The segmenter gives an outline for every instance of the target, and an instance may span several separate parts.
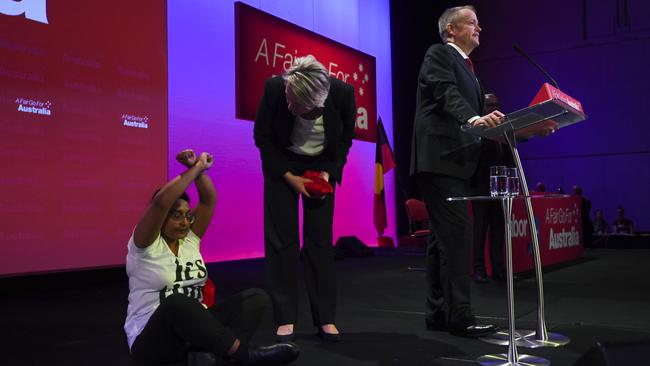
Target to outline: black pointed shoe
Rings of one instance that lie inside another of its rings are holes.
[[[323,331],[321,327],[318,327],[318,337],[327,342],[331,342],[333,343],[340,342],[341,338],[341,337],[340,333],[327,333]]]
[[[291,334],[282,335],[276,334],[275,338],[277,342],[282,343],[295,341],[295,333],[291,333]]]

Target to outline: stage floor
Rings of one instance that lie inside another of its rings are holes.
[[[469,365],[481,354],[504,353],[506,348],[439,332],[425,331],[423,315],[424,272],[408,271],[408,266],[422,266],[423,256],[381,251],[371,258],[348,258],[337,262],[339,290],[338,325],[343,334],[342,343],[325,345],[316,338],[310,315],[304,286],[301,281],[300,321],[297,327],[297,343],[301,348],[301,356],[293,365],[310,366],[385,365]],[[122,328],[127,304],[128,285],[123,268],[18,278],[0,279],[1,296],[0,309],[0,365],[132,365]],[[549,331],[563,334],[571,338],[571,343],[561,348],[526,349],[520,347],[519,352],[547,358],[554,365],[571,365],[597,341],[627,342],[632,341],[650,342],[650,250],[587,249],[582,260],[547,270],[544,276],[547,326]],[[250,287],[265,287],[263,260],[250,260],[211,264],[208,268],[216,284],[218,297]],[[480,320],[506,327],[506,294],[504,282],[492,282],[482,285],[472,283],[473,310]],[[525,278],[515,283],[515,305],[517,329],[534,329],[536,317],[536,292],[534,278]],[[273,330],[270,315],[253,341],[259,344],[273,342]]]

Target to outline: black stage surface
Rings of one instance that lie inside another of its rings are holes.
[[[302,349],[301,357],[292,365],[310,366],[379,365],[469,365],[479,355],[505,352],[506,348],[471,339],[452,336],[445,332],[425,331],[423,316],[423,273],[406,270],[410,266],[421,265],[424,257],[401,252],[381,251],[370,258],[348,258],[337,262],[339,290],[338,325],[343,334],[342,343],[326,344],[319,341],[311,324],[304,286],[301,293],[300,322],[297,327],[297,343]],[[126,311],[128,286],[123,268],[113,269],[0,279],[1,296],[0,309],[0,365],[131,365],[122,327]],[[545,357],[554,365],[571,365],[597,341],[625,342],[638,341],[650,343],[650,250],[588,249],[580,261],[545,271],[546,313],[548,330],[571,337],[571,343],[561,348],[526,349],[520,348],[519,352]],[[218,297],[246,288],[264,286],[263,260],[214,263],[208,267],[216,284]],[[472,284],[474,311],[480,320],[506,326],[506,292],[504,283],[491,282],[483,285]],[[536,294],[534,278],[525,278],[515,283],[517,329],[533,329],[536,317]],[[272,342],[274,329],[269,317],[253,341],[259,344]],[[650,362],[638,361],[645,366]]]

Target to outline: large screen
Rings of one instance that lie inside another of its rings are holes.
[[[0,256],[0,276],[39,272],[110,266],[124,263],[125,246],[134,225],[155,189],[165,182],[167,175],[167,64],[166,2],[158,0],[135,1],[123,0],[99,1],[77,0],[0,0],[0,126],[0,245],[4,253]]]

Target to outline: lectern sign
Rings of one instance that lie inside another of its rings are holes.
[[[532,199],[539,241],[541,259],[543,266],[555,264],[577,259],[583,256],[583,239],[581,205],[580,198],[576,196],[562,198],[545,198],[541,197]],[[513,272],[523,272],[534,268],[530,234],[530,225],[523,200],[515,200],[513,204],[512,218],[513,268]]]
[[[584,113],[582,105],[579,101],[547,83],[544,83],[536,95],[531,102],[529,106],[535,105],[548,100],[555,99],[559,100],[576,110]]]
[[[376,140],[376,69],[375,57],[371,56],[239,2],[235,5],[236,41],[236,117],[240,119],[254,120],[258,103],[263,93],[264,81],[270,77],[281,74],[290,67],[295,58],[311,54],[328,69],[330,75],[354,86],[357,109],[356,124],[356,139],[372,142]]]

